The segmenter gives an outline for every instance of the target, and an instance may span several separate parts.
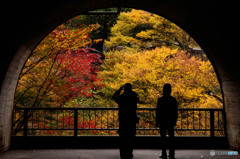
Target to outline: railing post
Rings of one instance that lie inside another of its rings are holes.
[[[76,109],[74,109],[74,137],[77,137],[78,135],[78,110]]]
[[[28,112],[29,110],[28,109],[24,109],[24,116],[23,120],[24,124],[24,129],[23,136],[26,137],[27,137],[28,127],[28,119],[27,115],[28,117]]]
[[[213,137],[214,137],[214,129],[215,131],[214,122],[214,110],[210,110],[210,136]]]

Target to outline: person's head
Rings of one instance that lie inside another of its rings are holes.
[[[171,93],[171,85],[168,83],[166,83],[163,87],[163,95],[170,95]]]
[[[128,92],[132,90],[132,85],[130,83],[126,83],[124,86],[124,91]]]

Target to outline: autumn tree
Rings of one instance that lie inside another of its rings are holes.
[[[103,46],[104,40],[108,39],[111,33],[111,29],[114,24],[115,24],[119,14],[98,14],[96,13],[103,12],[115,12],[117,13],[119,11],[118,8],[106,8],[102,9],[98,9],[90,12],[89,14],[79,15],[72,19],[66,22],[65,25],[72,29],[80,27],[92,25],[92,24],[100,26],[97,28],[99,29],[93,30],[90,34],[90,36],[92,40],[99,39],[104,39],[103,41],[93,44],[93,47],[98,50],[100,51],[104,50]],[[121,8],[121,12],[125,12],[130,11],[132,10],[128,8]]]
[[[111,29],[111,35],[109,39],[105,44],[109,49],[115,48],[117,46],[123,46],[127,47],[147,49],[152,48],[163,46],[168,46],[172,48],[178,48],[188,52],[192,52],[194,47],[200,48],[191,36],[190,36],[184,31],[175,24],[160,16],[141,10],[137,10],[133,9],[129,12],[125,12],[120,14],[116,23]]]
[[[91,49],[81,49],[88,46],[93,42],[89,37],[90,32],[98,27],[97,25],[93,25],[89,27],[75,29],[73,30],[67,29],[67,26],[61,25],[48,35],[38,46],[33,52],[31,56],[26,63],[20,76],[16,93],[15,100],[15,105],[25,105],[25,101],[28,102],[27,106],[34,107],[38,107],[42,103],[47,103],[42,99],[49,99],[45,101],[57,101],[57,105],[61,104],[65,99],[65,98],[81,92],[79,89],[80,86],[75,85],[72,83],[78,83],[78,85],[84,85],[81,90],[86,92],[92,88],[88,83],[94,83],[96,77],[95,73],[99,64],[101,60],[101,54],[93,53]],[[54,104],[51,102],[52,107]]]
[[[96,49],[89,48],[93,42],[98,42],[99,40],[92,41],[89,36],[90,32],[98,28],[98,25],[91,25],[87,27],[83,27],[72,29],[68,29],[66,25],[61,25],[49,34],[35,49],[26,63],[20,75],[15,95],[15,107],[54,107],[61,106],[69,100],[80,95],[88,96],[92,96],[92,89],[100,86],[100,84],[96,73],[102,61],[103,54],[95,50]],[[22,127],[23,123],[22,121],[23,117],[22,115],[15,123],[16,130]],[[33,112],[29,112],[28,117],[29,119]]]
[[[99,78],[105,78],[104,83],[107,88],[102,89],[103,98],[109,98],[118,88],[126,83],[132,83],[135,90],[140,95],[140,107],[155,107],[157,98],[162,95],[162,88],[165,83],[171,83],[173,90],[173,95],[177,98],[180,107],[191,107],[196,108],[200,107],[209,108],[217,108],[222,107],[222,103],[215,96],[221,98],[221,90],[214,70],[209,61],[203,61],[202,59],[191,56],[185,52],[177,49],[172,49],[165,47],[158,48],[148,51],[139,51],[135,49],[128,49],[126,50],[109,52],[106,54],[105,65],[101,66],[105,69],[99,73]]]

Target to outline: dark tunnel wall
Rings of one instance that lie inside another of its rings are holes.
[[[190,2],[186,2],[174,0],[169,1],[153,0],[127,0],[122,1],[116,0],[69,0],[67,1],[37,1],[25,2],[21,1],[15,2],[7,1],[3,3],[5,10],[1,10],[1,37],[3,42],[1,42],[0,65],[0,87],[1,91],[0,98],[0,151],[6,150],[10,147],[11,131],[11,124],[13,104],[15,90],[18,78],[22,68],[29,55],[38,43],[50,32],[56,27],[65,21],[83,12],[100,8],[115,7],[126,7],[140,9],[152,12],[160,15],[170,20],[180,26],[194,38],[210,59],[218,75],[223,92],[225,113],[226,113],[226,128],[229,144],[232,149],[240,150],[240,118],[239,114],[240,110],[240,63],[238,59],[238,32],[238,14],[237,5],[222,1],[217,3],[206,2],[198,0]]]

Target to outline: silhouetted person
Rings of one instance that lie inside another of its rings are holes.
[[[176,124],[177,119],[178,117],[178,113],[177,102],[175,98],[171,96],[171,85],[169,84],[165,84],[163,88],[163,96],[158,99],[156,114],[156,125],[158,128],[160,123],[160,133],[162,141],[162,154],[160,157],[160,158],[167,159],[166,146],[166,132],[168,132],[169,138],[169,155],[170,159],[174,159],[175,155],[174,138],[174,127]]]
[[[120,89],[116,91],[114,95],[113,96],[114,101],[119,105],[119,127],[120,147],[120,155],[121,159],[132,159],[133,157],[133,146],[134,140],[136,133],[136,122],[137,118],[136,114],[137,104],[139,100],[139,96],[136,92],[132,91],[132,86],[130,83],[126,83],[124,86],[120,87]],[[121,95],[121,92],[124,88],[124,91]]]

